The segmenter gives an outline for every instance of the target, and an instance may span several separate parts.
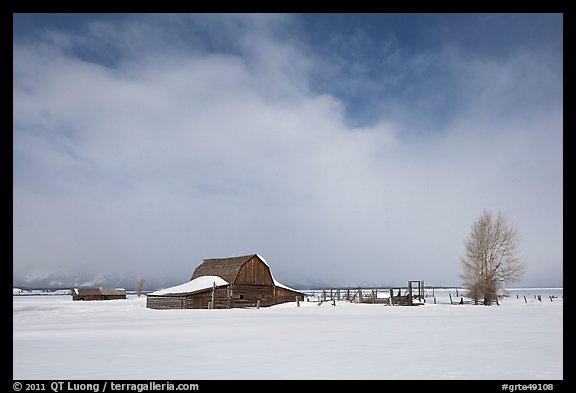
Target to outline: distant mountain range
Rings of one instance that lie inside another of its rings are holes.
[[[113,287],[124,288],[127,290],[134,290],[140,278],[135,276],[127,275],[98,275],[82,273],[58,272],[51,272],[51,273],[32,275],[13,275],[13,287],[25,289],[68,289],[76,287]],[[357,288],[359,285],[337,285],[333,283],[313,282],[303,283],[281,282],[290,287],[301,290],[327,289],[331,288],[334,289]],[[143,291],[151,291],[169,287],[183,283],[183,280],[174,280],[146,277]],[[364,288],[390,288],[405,287],[406,283],[399,286],[386,284],[378,285],[360,285]],[[436,286],[436,288],[456,288],[452,286],[442,287]]]
[[[15,274],[13,276],[13,287],[17,288],[34,289],[58,289],[80,287],[113,287],[124,288],[128,290],[134,290],[140,278],[135,276],[103,275],[82,274],[65,272],[57,272],[45,274],[28,276]],[[154,290],[182,283],[167,280],[157,279],[155,280],[145,279],[144,290]]]

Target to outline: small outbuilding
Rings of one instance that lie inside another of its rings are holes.
[[[105,300],[122,299],[126,299],[126,292],[124,288],[105,288],[100,287],[96,288],[73,288],[71,292],[73,300]]]
[[[298,300],[304,301],[304,293],[288,287],[275,280],[266,261],[257,254],[236,257],[207,259],[195,269],[189,282],[154,292],[147,295],[147,307],[154,309],[188,309],[250,307],[265,307]]]

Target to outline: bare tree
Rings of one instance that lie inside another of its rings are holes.
[[[135,291],[138,297],[140,297],[142,293],[143,287],[144,289],[145,280],[141,278],[141,279],[138,280],[135,287]]]
[[[460,276],[463,281],[463,286],[468,290],[468,294],[477,304],[481,299],[485,305],[490,305],[496,300],[502,284],[518,281],[524,272],[524,267],[521,261],[516,257],[519,239],[518,230],[508,224],[504,216],[500,212],[495,219],[490,212],[484,211],[478,220],[474,222],[470,235],[465,244],[465,257],[462,258],[463,270]]]

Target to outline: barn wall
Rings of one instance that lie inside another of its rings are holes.
[[[228,297],[228,292],[226,288],[220,288],[215,291],[215,308],[229,308],[256,307],[259,299],[261,307],[266,307],[287,302],[294,302],[298,295],[303,302],[305,296],[300,293],[276,287],[276,297],[274,294],[275,287],[268,285],[234,285],[230,287],[231,291],[231,298],[229,302]],[[184,308],[195,309],[207,309],[208,305],[212,298],[212,290],[208,290],[204,292],[186,296]]]
[[[298,297],[300,301],[304,301],[304,294],[299,292],[293,291],[285,288],[279,287],[275,287],[275,304],[279,304],[287,302],[292,302],[296,301],[296,297]]]
[[[269,285],[234,285],[232,288],[232,295],[235,308],[236,307],[256,307],[258,300],[260,300],[260,306],[264,307],[274,305],[273,286]],[[243,299],[241,298],[243,294]]]
[[[212,299],[212,289],[198,293],[191,295],[186,296],[185,304],[185,308],[190,309],[207,309],[209,304]],[[228,301],[228,293],[226,288],[217,288],[214,293],[214,299],[215,303],[214,308],[224,308],[233,307],[232,300]]]
[[[183,308],[190,309],[204,309],[208,308],[208,304],[211,298],[211,297],[204,293],[199,294],[186,296],[184,306]]]
[[[185,297],[179,296],[152,296],[148,295],[146,305],[147,308],[156,309],[180,309],[184,308]]]
[[[273,288],[270,286],[245,286],[231,286],[230,299],[229,294],[226,288],[217,289],[214,294],[215,304],[214,308],[231,308],[256,307],[258,299],[262,307],[268,306],[273,304]],[[212,298],[212,289],[208,291],[186,296],[185,308],[204,309],[208,308],[208,305]]]
[[[257,257],[255,256],[252,258],[242,266],[238,274],[234,283],[236,285],[257,285],[272,286],[273,282],[270,271],[266,264],[265,264]]]
[[[230,287],[231,292],[229,293],[227,288],[217,288],[214,293],[214,297],[215,303],[214,307],[219,309],[228,308],[256,307],[259,300],[261,307],[266,307],[287,302],[294,302],[298,295],[301,301],[304,301],[304,295],[300,293],[282,288],[265,285],[235,285]],[[212,288],[208,290],[193,294],[177,296],[148,295],[147,300],[146,307],[153,309],[207,309],[210,301],[212,300]]]

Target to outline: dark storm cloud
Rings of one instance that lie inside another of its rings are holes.
[[[341,285],[403,284],[407,279],[423,279],[434,285],[458,285],[459,260],[471,223],[486,209],[503,212],[520,229],[522,257],[528,265],[524,285],[562,285],[562,87],[561,59],[544,57],[539,45],[505,53],[475,54],[449,42],[426,51],[404,45],[400,34],[385,33],[380,40],[359,29],[352,48],[346,37],[326,37],[360,53],[369,53],[372,41],[388,54],[389,74],[378,79],[371,70],[358,69],[345,81],[343,71],[356,65],[345,52],[333,53],[331,64],[305,35],[298,15],[129,16],[120,20],[97,17],[67,29],[47,28],[14,40],[14,127],[13,243],[15,275],[56,271],[114,272],[185,281],[202,258],[260,253],[268,260],[278,280],[296,283],[323,282]],[[363,91],[373,102],[380,93],[383,111],[366,122],[350,108],[361,106]],[[331,90],[319,77],[324,69],[338,87]],[[371,77],[377,88],[370,89]]]

